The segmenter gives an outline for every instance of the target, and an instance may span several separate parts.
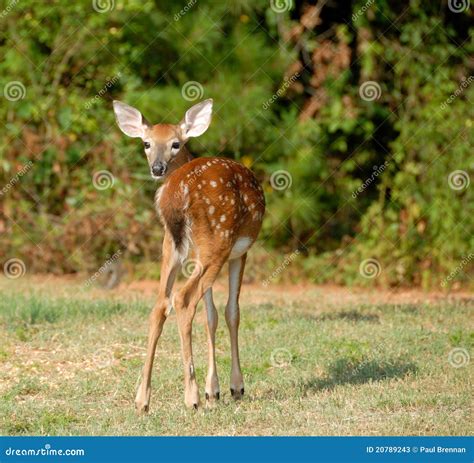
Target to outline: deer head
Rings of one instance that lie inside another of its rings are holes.
[[[180,123],[176,125],[168,124],[150,124],[144,117],[139,110],[120,101],[112,101],[117,123],[122,132],[131,138],[141,138],[143,142],[152,177],[156,179],[162,179],[171,172],[193,158],[185,146],[189,138],[201,136],[208,128],[211,121],[213,99],[207,99],[188,109]]]

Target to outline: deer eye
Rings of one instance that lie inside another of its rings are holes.
[[[178,142],[173,142],[172,145],[172,149],[178,149],[180,147],[180,143]]]
[[[149,149],[151,145],[150,144],[149,142],[144,142],[144,147],[145,149]]]

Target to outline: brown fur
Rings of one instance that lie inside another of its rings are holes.
[[[180,132],[176,125],[170,124],[156,124],[150,129],[152,136],[164,142],[169,140],[172,138],[180,138]]]
[[[164,223],[172,236],[178,250],[184,239],[186,224],[190,227],[190,238],[200,252],[221,253],[228,255],[238,238],[247,237],[253,242],[257,238],[261,225],[265,208],[265,200],[262,189],[252,172],[237,162],[223,158],[201,158],[192,160],[170,174],[161,190],[157,205]]]

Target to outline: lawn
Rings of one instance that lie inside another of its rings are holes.
[[[474,299],[470,297],[444,297],[412,292],[406,294],[319,287],[278,287],[244,286],[241,304],[241,355],[246,394],[242,401],[234,402],[229,393],[229,341],[222,310],[225,302],[224,285],[218,285],[215,293],[220,316],[217,338],[218,368],[221,390],[221,402],[213,409],[187,410],[183,402],[182,370],[175,314],[168,319],[158,346],[150,414],[143,417],[135,415],[133,401],[145,352],[147,315],[153,303],[154,284],[129,284],[112,291],[89,288],[77,281],[24,277],[18,280],[0,280],[0,434],[5,435],[37,434],[68,435],[463,435],[472,434],[473,362],[469,360],[474,343],[473,320]],[[194,327],[194,347],[198,381],[203,399],[206,368],[206,339],[203,311],[200,306]]]

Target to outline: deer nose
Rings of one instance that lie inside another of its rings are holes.
[[[153,164],[151,171],[154,176],[160,177],[164,175],[167,167],[165,163],[161,162],[157,162]]]

